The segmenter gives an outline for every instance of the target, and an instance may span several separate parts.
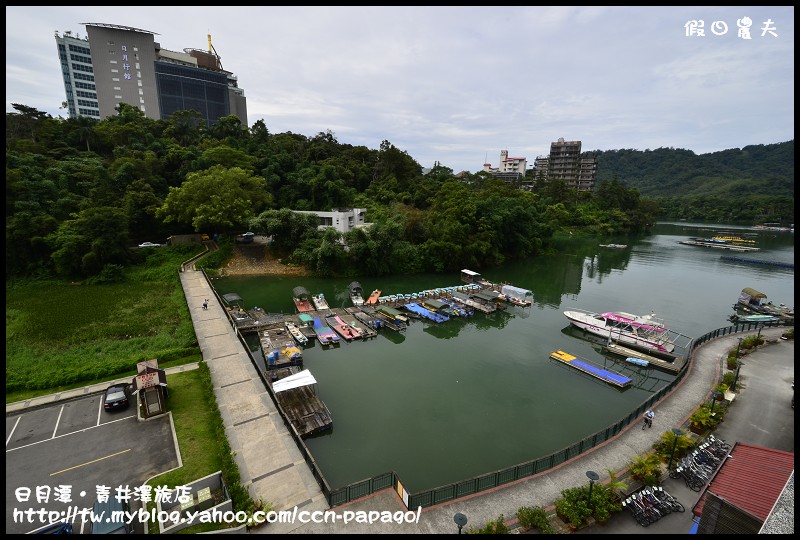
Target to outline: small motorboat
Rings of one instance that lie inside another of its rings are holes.
[[[626,356],[625,361],[629,363],[641,366],[648,366],[650,361],[642,359],[634,357],[627,357]]]

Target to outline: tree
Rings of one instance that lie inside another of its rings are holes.
[[[108,264],[129,264],[131,257],[127,249],[128,235],[128,225],[124,214],[116,207],[103,206],[105,207],[90,207],[78,213],[74,219],[64,221],[55,233],[48,235],[47,240],[53,249],[52,258],[58,273],[64,276],[89,276],[97,274]]]
[[[250,217],[270,203],[271,197],[266,191],[266,182],[262,177],[254,175],[238,167],[228,169],[218,165],[206,170],[189,174],[181,187],[171,187],[164,203],[157,211],[157,216],[167,223],[172,222],[189,224],[197,232],[207,229],[224,231],[246,226]]]

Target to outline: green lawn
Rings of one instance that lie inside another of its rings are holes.
[[[180,263],[199,251],[196,245],[152,250],[143,264],[125,270],[125,280],[120,283],[93,285],[56,281],[26,280],[6,283],[6,403],[93,383],[135,374],[136,362],[156,358],[162,367],[197,361],[200,354],[178,272]]]

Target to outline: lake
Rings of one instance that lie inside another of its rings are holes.
[[[603,344],[570,325],[562,312],[574,308],[592,311],[625,311],[643,315],[653,312],[673,330],[693,338],[731,324],[728,318],[742,288],[751,287],[765,293],[770,301],[794,306],[794,269],[726,261],[724,255],[794,264],[794,234],[732,226],[685,223],[659,223],[649,235],[598,240],[571,240],[559,246],[560,253],[486,269],[472,267],[490,281],[507,283],[533,291],[533,306],[438,323],[414,321],[403,334],[384,329],[377,338],[326,349],[318,345],[304,349],[304,364],[317,380],[316,390],[333,415],[333,431],[305,441],[333,489],[394,469],[411,494],[548,455],[615,422],[675,377],[651,367],[634,366],[602,351]],[[250,276],[216,278],[212,282],[219,294],[239,293],[247,310],[257,306],[268,312],[295,313],[291,290],[300,284],[313,294],[323,292],[332,308],[350,306],[347,287],[354,278],[338,279]],[[459,273],[356,278],[367,294],[377,287],[385,294],[406,293],[460,284]],[[557,348],[620,372],[633,379],[631,387],[621,390],[552,361],[548,355]],[[742,253],[678,244],[692,237],[710,237],[719,233],[755,239],[760,252]],[[601,248],[599,243],[627,244],[623,249]],[[256,336],[247,341],[259,356]]]

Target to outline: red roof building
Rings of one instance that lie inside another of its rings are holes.
[[[769,515],[794,471],[794,453],[738,443],[732,448],[729,456],[712,479],[693,509],[693,513],[701,518],[697,533],[716,534],[730,533],[735,534],[752,533],[757,534]]]

